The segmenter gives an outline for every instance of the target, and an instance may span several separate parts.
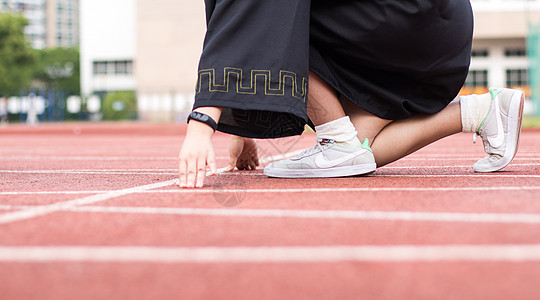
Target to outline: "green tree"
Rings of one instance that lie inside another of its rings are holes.
[[[108,93],[103,101],[102,107],[103,117],[104,120],[135,120],[137,117],[137,108],[136,95],[134,91],[116,91]]]
[[[28,22],[23,16],[9,13],[0,13],[0,95],[18,95],[20,89],[28,87],[31,80],[33,69],[33,64],[35,61],[35,56],[29,42],[24,35],[24,29]]]
[[[76,48],[64,48],[58,47],[39,50],[36,50],[37,62],[35,66],[35,70],[33,75],[34,79],[39,82],[47,88],[51,88],[65,91],[70,94],[80,94],[80,75],[79,50]]]

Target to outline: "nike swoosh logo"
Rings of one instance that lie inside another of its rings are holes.
[[[331,168],[336,166],[360,155],[360,154],[356,152],[357,153],[352,153],[344,156],[337,159],[332,160],[328,160],[325,158],[323,153],[319,153],[315,158],[314,163],[320,168]]]
[[[497,96],[495,100],[495,110],[497,126],[497,133],[496,137],[489,136],[487,137],[492,147],[496,148],[501,147],[504,141],[504,130],[503,123],[500,111],[499,97]]]

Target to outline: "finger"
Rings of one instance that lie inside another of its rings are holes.
[[[197,160],[196,158],[192,158],[187,160],[186,177],[186,187],[189,188],[193,188],[195,187],[195,183],[197,171]]]
[[[216,161],[215,159],[215,155],[213,151],[209,151],[209,152],[206,159],[206,163],[209,167],[212,174],[213,175],[214,175],[218,172],[217,167]]]
[[[187,165],[185,159],[181,158],[179,158],[179,185],[181,188],[185,188],[187,183]]]
[[[234,160],[232,155],[231,153],[230,159],[228,165],[224,168],[224,172],[229,172],[234,171],[235,168],[237,164],[237,160],[235,157]]]
[[[202,188],[203,187],[204,181],[206,174],[206,157],[204,156],[199,156],[197,162],[197,166],[196,183],[195,187],[200,188]]]
[[[226,168],[225,172],[229,172],[234,170],[234,169],[237,164],[237,158],[231,151],[230,153],[230,157],[228,165]]]
[[[233,136],[231,139],[229,147],[229,164],[227,168],[228,171],[233,171],[235,167],[238,163],[237,162],[239,157],[240,157],[243,150],[244,145],[243,143],[243,139],[239,137]]]
[[[235,165],[228,164],[223,170],[223,172],[230,172],[234,170],[235,169]]]
[[[260,165],[258,156],[256,153],[252,159],[257,167],[258,166]]]
[[[240,160],[238,161],[236,167],[237,165],[238,170],[246,170],[247,166],[247,164],[245,160]]]
[[[257,165],[256,165],[255,161],[251,160],[249,163],[249,166],[250,170],[255,170],[257,169]]]

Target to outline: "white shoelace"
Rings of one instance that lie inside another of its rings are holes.
[[[307,155],[311,154],[316,151],[319,150],[322,152],[324,152],[326,147],[322,147],[324,146],[322,145],[326,145],[330,143],[325,143],[323,144],[323,140],[321,139],[316,139],[317,143],[314,147],[307,149],[298,154],[296,158],[300,158]]]
[[[473,134],[473,144],[476,144],[477,137],[480,135],[476,132]]]

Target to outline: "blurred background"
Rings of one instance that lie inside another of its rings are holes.
[[[5,122],[27,122],[29,115],[36,115],[35,123],[74,120],[92,121],[111,120],[137,120],[157,122],[183,122],[192,106],[197,75],[197,63],[201,52],[205,29],[204,0],[0,0],[0,111]],[[524,90],[527,98],[526,113],[529,119],[538,121],[540,112],[540,0],[471,0],[475,16],[475,32],[470,73],[461,93],[466,94],[487,92],[488,87],[512,87]]]

